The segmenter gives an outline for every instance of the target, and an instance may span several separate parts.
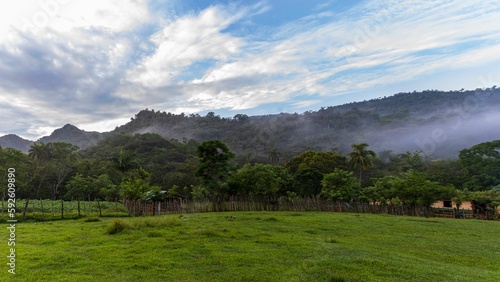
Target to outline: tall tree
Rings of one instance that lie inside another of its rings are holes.
[[[370,145],[364,143],[351,144],[353,151],[348,154],[350,158],[350,164],[353,169],[359,169],[359,181],[362,182],[362,172],[373,166],[373,158],[377,155],[373,151],[365,149]]]
[[[38,142],[40,143],[34,143],[29,150],[28,155],[30,158],[35,160],[42,161],[46,161],[49,157],[49,149],[47,145],[42,142]]]
[[[229,177],[230,169],[229,161],[235,156],[228,148],[225,143],[218,140],[210,140],[202,143],[197,149],[197,155],[200,160],[196,176],[200,176],[208,190],[215,197],[219,198],[223,197],[227,189],[227,183],[224,181]]]
[[[277,148],[274,148],[270,153],[268,158],[273,166],[279,164],[280,159],[282,155],[278,150]]]

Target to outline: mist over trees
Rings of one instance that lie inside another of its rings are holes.
[[[464,201],[473,201],[485,211],[499,205],[500,181],[500,144],[487,129],[496,123],[477,123],[473,131],[467,124],[483,116],[485,122],[500,103],[500,92],[495,88],[470,92],[451,92],[425,91],[421,93],[399,94],[389,98],[320,109],[315,112],[250,117],[239,113],[232,118],[222,118],[212,112],[203,117],[196,115],[178,115],[150,110],[141,111],[128,123],[105,135],[89,135],[72,126],[66,126],[55,134],[62,139],[68,129],[75,138],[93,136],[95,144],[82,148],[66,142],[35,142],[26,153],[9,148],[0,149],[0,165],[5,173],[7,167],[15,167],[18,172],[18,197],[29,199],[88,199],[111,200],[115,199],[144,200],[160,199],[165,196],[184,198],[207,198],[217,202],[233,197],[260,197],[275,198],[318,197],[333,201],[429,206],[436,200],[453,199],[458,205]],[[470,143],[477,139],[467,137],[468,130],[473,133],[479,131],[487,135],[475,136],[486,140],[456,149],[449,149],[459,144],[452,136],[461,134]],[[464,101],[474,98],[478,106],[487,100],[489,106],[462,108]],[[410,142],[412,150],[404,150],[401,140]],[[447,103],[452,103],[444,110],[439,110]],[[466,110],[456,113],[452,108]],[[474,110],[482,115],[473,115]],[[412,134],[419,135],[414,140]]]
[[[238,112],[232,117],[221,117],[212,111],[204,116],[196,114],[176,114],[146,109],[138,113],[127,123],[110,132],[102,133],[83,131],[71,125],[67,125],[40,139],[36,143],[65,142],[78,146],[81,150],[95,145],[100,141],[113,135],[155,133],[167,139],[206,141],[211,140],[221,140],[237,154],[237,160],[242,164],[248,161],[259,162],[266,162],[271,158],[277,164],[307,150],[322,151],[338,151],[345,155],[351,151],[351,144],[368,143],[371,150],[377,153],[390,150],[396,153],[419,151],[430,158],[456,159],[460,150],[483,142],[500,139],[500,133],[497,129],[500,116],[500,89],[493,87],[471,91],[447,91],[428,90],[420,92],[401,93],[388,97],[330,107],[322,107],[318,110],[301,113],[284,113],[259,116],[249,116]],[[33,142],[22,139],[14,135],[0,136],[0,145],[4,147],[13,147],[27,153]]]

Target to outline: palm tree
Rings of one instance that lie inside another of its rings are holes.
[[[269,157],[269,159],[273,165],[277,165],[279,162],[280,158],[282,155],[283,154],[279,153],[277,148],[274,148],[270,153],[268,159]]]
[[[362,178],[362,171],[367,169],[373,166],[373,158],[377,155],[373,151],[365,149],[370,145],[363,143],[351,144],[353,151],[347,155],[351,158],[349,162],[352,168],[356,168],[359,169],[359,177],[360,183]]]
[[[38,143],[35,143],[30,147],[28,156],[32,159],[35,159],[40,161],[44,161],[48,159],[49,157],[49,150],[47,146],[47,145],[42,142]]]

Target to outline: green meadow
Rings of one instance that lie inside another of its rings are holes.
[[[8,274],[7,257],[9,250],[6,240],[1,248],[3,260],[0,281],[210,281],[500,281],[500,221],[465,220],[364,214],[313,212],[226,212],[127,218],[88,218],[43,222],[23,222],[16,225],[16,275]],[[3,228],[4,238],[8,237],[8,229]]]

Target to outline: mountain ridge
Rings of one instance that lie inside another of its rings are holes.
[[[276,148],[288,155],[307,150],[327,150],[334,149],[347,153],[353,143],[366,142],[376,151],[390,150],[402,152],[419,150],[432,157],[453,157],[463,148],[492,139],[500,139],[500,135],[497,131],[496,115],[500,108],[500,91],[495,87],[465,91],[448,91],[428,90],[420,92],[399,93],[392,96],[334,106],[322,107],[318,110],[301,113],[287,113],[253,116],[238,114],[231,118],[222,118],[211,111],[204,117],[197,114],[175,114],[145,109],[139,112],[130,121],[109,132],[88,132],[69,124],[55,130],[51,135],[40,138],[37,142],[69,142],[83,149],[96,144],[111,134],[155,133],[167,139],[193,139],[199,141],[219,139],[227,143],[231,149],[240,154],[250,154],[263,158],[270,151]],[[5,141],[5,136],[0,138],[0,146],[20,148],[27,153],[28,143],[24,142],[22,147]]]

